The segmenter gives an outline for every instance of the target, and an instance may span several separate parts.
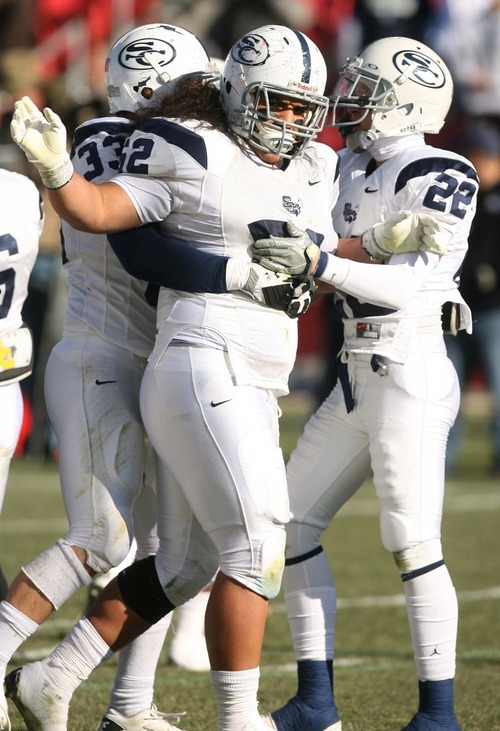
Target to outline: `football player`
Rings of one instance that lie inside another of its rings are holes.
[[[0,425],[0,513],[3,504],[11,459],[17,446],[23,419],[23,400],[19,381],[31,375],[33,364],[33,346],[30,330],[23,324],[22,309],[28,290],[28,281],[37,256],[44,218],[40,195],[34,183],[25,176],[5,169],[0,169],[0,186],[3,202],[0,214],[0,412],[3,416]],[[7,589],[7,581],[0,567],[0,599],[4,599]]]
[[[141,385],[141,412],[149,436],[160,459],[157,472],[160,546],[156,556],[133,563],[105,588],[87,617],[79,622],[48,660],[26,666],[7,678],[8,691],[28,723],[56,731],[66,730],[68,704],[74,690],[98,663],[197,593],[220,566],[207,607],[206,630],[219,731],[255,731],[266,727],[257,710],[259,663],[268,600],[279,592],[284,556],[285,525],[290,517],[283,457],[279,445],[277,397],[288,392],[288,377],[296,355],[297,321],[249,291],[248,282],[257,281],[249,251],[254,240],[268,234],[282,234],[292,217],[329,251],[338,243],[330,215],[337,196],[337,156],[332,149],[312,141],[322,127],[329,105],[324,93],[326,65],[318,49],[304,34],[281,26],[264,26],[239,38],[227,57],[219,92],[197,75],[177,79],[157,105],[141,112],[142,124],[130,135],[122,152],[122,174],[97,187],[76,174],[65,152],[65,129],[50,109],[42,115],[28,99],[18,103],[12,134],[38,168],[60,215],[75,227],[96,232],[117,231],[151,222],[203,254],[227,255],[224,292],[186,292],[164,280],[170,265],[159,247],[150,280],[162,285],[159,293],[156,342]],[[366,238],[371,243],[382,240],[374,234]],[[135,258],[146,258],[142,247]],[[55,686],[60,703],[53,703]]]
[[[147,358],[154,346],[156,311],[146,299],[147,283],[127,276],[103,235],[84,234],[62,221],[63,263],[67,272],[68,292],[63,337],[51,353],[46,369],[45,392],[47,407],[58,441],[61,488],[70,528],[68,535],[28,563],[13,581],[6,601],[0,605],[0,677],[18,646],[76,590],[120,563],[128,552],[133,535],[136,539],[138,559],[157,552],[156,523],[157,511],[151,448],[146,436],[139,409],[139,388]],[[105,82],[111,116],[89,121],[75,131],[71,155],[75,168],[89,180],[101,182],[116,174],[124,142],[131,129],[130,114],[140,106],[148,104],[159,87],[182,73],[210,70],[210,61],[200,41],[186,30],[165,24],[153,24],[133,29],[115,42],[106,61]],[[21,392],[9,374],[28,375],[7,357],[16,343],[18,360],[23,350],[21,308],[37,248],[40,213],[35,185],[15,174],[2,173],[0,180],[4,194],[0,248],[4,291],[0,304],[2,361],[0,397],[3,413],[11,413],[14,419],[2,421],[2,485],[6,478],[8,462],[16,444],[22,413]],[[154,673],[171,616],[156,624],[120,654],[119,666],[109,706],[100,725],[117,729],[143,729],[148,722],[160,731],[173,728],[165,716],[152,706]],[[10,729],[4,698],[0,718],[0,730]],[[202,660],[207,650],[201,645]]]
[[[287,527],[286,565],[283,583],[298,672],[298,691],[294,698],[267,718],[269,725],[279,731],[304,729],[339,731],[341,727],[332,689],[336,592],[329,564],[321,545],[321,535],[346,502],[372,473],[379,506],[382,545],[392,554],[402,579],[419,688],[419,709],[403,731],[459,731],[453,701],[458,611],[455,590],[443,557],[441,540],[446,442],[460,399],[457,375],[447,355],[442,330],[471,329],[470,311],[459,293],[456,275],[463,261],[476,204],[478,177],[472,164],[459,154],[427,145],[424,136],[441,130],[452,100],[453,83],[446,65],[432,49],[412,39],[395,37],[377,40],[345,63],[332,97],[334,119],[347,145],[340,153],[340,193],[332,218],[340,236],[355,236],[398,209],[431,213],[453,235],[447,253],[442,257],[426,252],[397,254],[376,267],[345,261],[322,251],[315,259],[307,234],[277,244],[270,239],[256,243],[255,258],[279,270],[286,269],[287,259],[302,246],[307,253],[303,267],[294,266],[293,271],[313,273],[319,283],[333,284],[344,325],[344,342],[340,355],[340,381],[308,423],[286,467],[293,518]]]

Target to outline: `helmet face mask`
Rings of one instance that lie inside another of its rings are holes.
[[[333,124],[338,127],[341,136],[346,137],[371,114],[371,125],[364,123],[363,128],[371,134],[373,139],[408,135],[417,132],[437,133],[443,125],[452,100],[453,84],[449,70],[439,56],[424,44],[411,39],[395,37],[382,39],[369,45],[354,58],[348,60],[340,72],[339,79],[331,96]]]
[[[244,36],[234,44],[225,62],[221,83],[221,98],[229,125],[236,134],[245,139],[256,149],[290,159],[301,156],[310,141],[316,137],[323,127],[328,109],[328,98],[323,95],[326,82],[326,65],[318,48],[303,34],[283,26],[269,25],[258,29]],[[285,109],[293,109],[295,121],[287,121],[278,114]]]
[[[317,133],[322,128],[327,111],[327,106],[319,104],[315,99],[309,99],[307,95],[302,93],[297,95],[288,91],[284,93],[282,87],[274,87],[270,84],[250,84],[245,90],[242,97],[242,107],[244,111],[245,119],[249,124],[248,133],[253,147],[268,152],[274,152],[283,157],[299,156],[301,151]],[[291,122],[285,120],[276,115],[276,111],[285,108],[292,108],[295,113],[299,112],[299,119]]]
[[[191,33],[179,27],[159,23],[140,26],[125,34],[117,40],[110,50],[105,65],[105,83],[110,112],[115,114],[122,111],[135,111],[143,104],[151,100],[155,91],[164,84],[184,74],[208,70],[209,58],[201,42]]]

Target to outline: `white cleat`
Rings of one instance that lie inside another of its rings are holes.
[[[276,731],[277,728],[270,714],[262,716],[261,717],[262,721],[265,723],[268,728],[274,729],[274,731]]]
[[[273,729],[273,731],[278,731],[278,728],[271,715],[271,714],[261,716],[261,720],[265,723],[265,728],[269,729]],[[335,723],[327,727],[324,731],[342,731],[342,724],[340,720]]]
[[[5,680],[6,696],[11,698],[22,716],[28,731],[67,731],[67,725],[69,706],[68,700],[63,697],[58,689],[51,685],[41,662],[34,662],[15,670],[8,675]]]
[[[163,713],[157,710],[154,704],[150,708],[131,717],[126,717],[122,715],[117,711],[113,709],[108,709],[99,726],[98,731],[181,731],[176,725],[172,725],[171,721],[175,723],[179,722],[180,718],[185,713]]]
[[[249,722],[243,727],[242,731],[269,731],[270,726],[267,724],[266,717],[262,716],[255,720]],[[275,726],[271,726],[271,728],[276,728]]]
[[[2,688],[0,688],[0,731],[11,731],[11,726],[8,714],[8,708],[7,701]]]

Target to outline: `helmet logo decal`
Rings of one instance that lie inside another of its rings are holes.
[[[255,34],[247,34],[241,38],[239,42],[232,48],[232,58],[239,63],[245,66],[259,66],[265,64],[270,55],[268,42],[261,35]]]
[[[152,68],[151,64],[145,58],[145,53],[154,53],[156,57],[157,63],[160,67],[164,67],[171,63],[176,57],[176,51],[174,47],[167,42],[156,39],[142,39],[139,41],[133,41],[123,48],[119,54],[118,61],[122,67],[138,71]]]
[[[446,79],[443,70],[437,62],[428,56],[420,52],[407,50],[396,53],[393,58],[393,62],[396,68],[407,78],[420,85],[430,88],[440,88],[445,85]]]

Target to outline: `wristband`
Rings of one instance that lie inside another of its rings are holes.
[[[320,253],[316,267],[316,268],[313,274],[314,277],[321,277],[328,263],[328,253],[324,251],[320,251]]]
[[[74,172],[74,167],[68,155],[58,167],[45,171],[40,170],[41,180],[46,188],[54,190],[61,188],[69,182],[73,176]]]

